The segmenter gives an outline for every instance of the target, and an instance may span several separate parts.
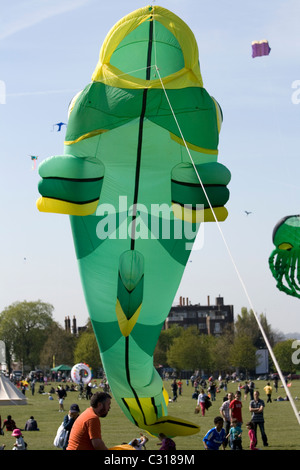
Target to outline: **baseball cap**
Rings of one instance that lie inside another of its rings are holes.
[[[70,407],[70,411],[73,412],[80,412],[79,406],[76,404],[72,404]]]

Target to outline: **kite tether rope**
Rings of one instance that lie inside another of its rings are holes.
[[[158,75],[167,100],[169,106],[182,139],[200,184],[214,217],[216,223],[228,253],[237,275],[254,315],[259,328],[261,332],[270,354],[277,371],[279,375],[298,422],[300,425],[300,415],[295,404],[277,361],[270,344],[266,334],[256,313],[254,307],[243,280],[238,269],[228,245],[215,213],[208,196],[194,162],[186,142],[175,114],[169,99],[167,93],[160,75],[158,67],[155,64],[155,68]]]

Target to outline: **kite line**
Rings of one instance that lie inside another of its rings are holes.
[[[219,231],[224,243],[239,280],[252,310],[257,323],[263,337],[272,359],[283,385],[292,407],[299,425],[300,425],[300,416],[296,406],[289,390],[286,383],[281,370],[268,339],[266,334],[260,321],[255,311],[253,304],[249,295],[247,289],[236,264],[229,247],[214,211],[197,169],[190,152],[177,119],[169,99],[161,77],[159,72],[159,68],[155,64],[155,68],[162,86],[164,92],[169,106],[182,139],[190,159],[195,171],[200,184],[208,203],[211,210]]]

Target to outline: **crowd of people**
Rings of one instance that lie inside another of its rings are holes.
[[[238,388],[234,394],[230,392],[226,394],[219,410],[221,416],[217,416],[214,421],[215,426],[209,430],[203,438],[203,442],[205,449],[219,449],[220,445],[225,449],[228,445],[231,450],[242,450],[242,435],[243,431],[242,427],[243,423],[242,412],[243,405],[242,400],[247,401],[249,393],[250,399],[248,410],[251,415],[251,419],[245,424],[248,431],[249,443],[247,447],[251,450],[257,450],[257,430],[260,430],[263,446],[268,446],[268,439],[265,430],[264,410],[265,406],[265,402],[261,399],[259,391],[255,389],[254,381],[245,381],[245,384],[238,383]],[[207,408],[207,400],[215,400],[215,391],[227,390],[227,381],[223,382],[219,377],[219,387],[215,384],[213,378],[208,378],[207,394],[203,387],[199,392],[198,388],[199,384],[205,385],[202,380],[194,383],[195,390],[194,394],[197,398],[197,412],[201,411],[202,416],[204,416]],[[267,403],[271,403],[272,387],[269,382],[264,388],[267,398]],[[210,392],[213,388],[213,394]]]
[[[101,429],[101,419],[108,415],[111,405],[111,396],[106,392],[97,392],[92,395],[90,402],[90,407],[81,413],[77,404],[71,405],[69,413],[64,417],[64,428],[67,432],[67,436],[62,449],[67,450],[109,450],[104,441]],[[140,437],[132,439],[129,443],[123,443],[126,449],[139,450],[145,450],[149,438],[140,432]],[[163,434],[159,434],[159,440],[160,450],[176,450],[176,446],[174,441]]]
[[[197,378],[186,382],[187,387],[191,382],[192,388],[192,397],[197,399],[197,412],[204,416],[208,408],[212,405],[212,401],[216,401],[216,393],[225,392],[225,396],[219,408],[219,415],[215,417],[213,427],[208,430],[203,438],[204,450],[215,450],[221,447],[236,450],[242,450],[245,445],[244,433],[248,436],[246,448],[257,451],[258,431],[259,429],[263,446],[268,446],[268,440],[265,430],[264,412],[265,402],[260,396],[259,392],[252,381],[236,382],[237,388],[235,393],[227,392],[228,380],[220,378],[216,380],[209,376],[208,380]],[[111,404],[111,397],[108,392],[102,391],[92,393],[91,388],[86,387],[86,398],[90,400],[90,406],[81,413],[78,403],[73,403],[63,419],[64,441],[60,447],[64,450],[108,450],[102,435],[101,426],[101,420],[108,415]],[[39,431],[38,422],[32,416],[27,420],[23,429],[18,426],[9,414],[1,427],[1,416],[0,419],[0,433],[11,432],[11,436],[15,438],[13,445],[13,450],[26,450],[27,446],[22,431]],[[64,412],[64,400],[73,385],[59,384],[54,391],[57,395],[59,412]],[[132,439],[127,443],[121,444],[136,450],[145,450],[148,437],[141,433],[139,437]],[[176,445],[174,441],[164,434],[158,434],[158,444],[160,450],[176,450]],[[175,402],[182,393],[182,381],[172,378],[171,386],[172,394],[171,402]],[[267,398],[266,403],[272,403],[273,386],[268,382],[263,388]],[[244,425],[243,415],[245,406],[250,396],[249,404],[246,409],[251,416]],[[274,387],[277,392],[278,382],[274,381]]]
[[[64,417],[60,428],[63,435],[63,441],[57,441],[61,444],[53,444],[64,450],[109,450],[104,441],[101,429],[101,420],[108,415],[111,404],[111,397],[109,393],[101,391],[97,391],[90,396],[90,405],[82,413],[77,403],[72,404],[68,412]],[[1,416],[0,419],[0,430],[3,435],[4,431],[11,432],[11,436],[16,439],[13,444],[12,450],[27,450],[27,445],[21,430],[17,425],[11,415],[8,415],[1,427]],[[146,450],[146,444],[148,441],[148,437],[141,433],[139,438],[134,438],[128,444],[123,442],[124,449],[141,450]],[[159,442],[157,444],[161,450],[176,450],[176,443],[170,438],[162,433],[158,435]],[[25,431],[39,431],[38,424],[32,415],[26,422],[24,428]],[[62,401],[66,395],[61,392],[65,391],[64,387],[58,386],[57,393],[59,401],[59,411],[64,411]],[[5,446],[0,444],[0,450],[4,450]]]
[[[233,450],[242,450],[243,419],[242,416],[243,401],[249,400],[248,412],[250,413],[250,420],[245,423],[249,440],[247,447],[251,450],[257,450],[257,431],[260,431],[263,446],[268,446],[268,439],[265,430],[264,410],[265,406],[265,401],[261,398],[258,390],[255,390],[255,383],[251,380],[242,382],[236,381],[237,389],[235,393],[227,392],[228,384],[231,378],[227,375],[223,380],[221,376],[216,381],[212,376],[207,379],[192,376],[189,380],[186,381],[186,385],[192,384],[193,389],[192,398],[197,399],[197,404],[195,408],[195,412],[205,416],[206,412],[212,404],[211,402],[216,400],[216,394],[222,391],[226,393],[225,397],[219,410],[220,416],[215,417],[214,425],[206,434],[203,439],[204,449],[218,449],[221,445],[224,449],[227,447]],[[272,396],[273,388],[269,381],[263,388],[267,398],[266,403],[272,403]],[[176,401],[177,397],[178,383],[176,379],[172,379],[171,387],[173,397],[171,401]],[[274,376],[274,389],[278,392],[278,378]],[[280,401],[280,397],[276,400]]]
[[[6,419],[5,418],[2,425],[1,421],[1,415],[0,418],[0,435],[4,435],[4,431],[7,432],[11,432],[11,436],[15,438],[14,444],[13,445],[12,450],[27,450],[27,444],[24,440],[23,434],[21,429],[17,427],[15,420],[13,419],[11,415],[8,415]],[[38,425],[36,421],[33,416],[29,416],[31,417],[26,421],[24,428],[25,431],[39,431]],[[5,446],[4,444],[0,445],[0,450],[4,450]]]

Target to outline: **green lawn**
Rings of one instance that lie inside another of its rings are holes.
[[[90,404],[85,400],[78,400],[78,392],[69,392],[64,404],[66,413],[58,412],[58,401],[55,395],[52,401],[47,396],[36,393],[33,397],[30,391],[27,391],[28,405],[22,406],[0,406],[0,414],[3,421],[10,413],[19,428],[24,428],[26,420],[33,414],[38,423],[40,431],[36,432],[23,432],[29,450],[58,450],[52,445],[57,429],[72,403],[78,403],[82,412]],[[285,396],[284,389],[279,387],[278,394],[273,392],[273,403],[266,404],[265,411],[265,428],[269,442],[269,447],[263,448],[259,430],[258,432],[258,446],[263,450],[300,450],[300,427],[289,402],[278,402],[274,400],[279,395]],[[205,434],[213,425],[213,418],[219,414],[219,408],[223,402],[224,391],[218,394],[213,404],[204,417],[194,414],[196,400],[192,399],[193,389],[191,385],[187,386],[184,382],[182,395],[178,397],[178,401],[169,405],[169,414],[176,417],[181,417],[201,425],[200,433],[187,437],[178,437],[174,439],[178,450],[203,450],[202,439]],[[107,417],[101,420],[104,440],[109,447],[126,442],[139,435],[140,430],[133,425],[123,414],[113,399],[111,409]],[[295,402],[299,411],[300,409],[300,380],[294,380],[290,389],[293,398],[299,397]],[[10,432],[5,432],[5,436],[0,436],[0,444],[6,444],[7,451],[12,448],[14,440]],[[243,418],[245,424],[250,419],[249,401],[249,396],[247,401],[243,401]],[[147,445],[147,450],[158,450],[158,441],[156,437],[149,436],[149,441]],[[265,381],[256,381],[256,388],[260,390],[261,398],[266,401],[263,387],[267,385]],[[243,448],[248,449],[249,441],[247,431],[244,425],[243,430]],[[236,391],[238,383],[229,383],[228,391]],[[171,381],[165,383],[165,387],[171,396]],[[46,385],[46,392],[50,389],[50,385]]]

